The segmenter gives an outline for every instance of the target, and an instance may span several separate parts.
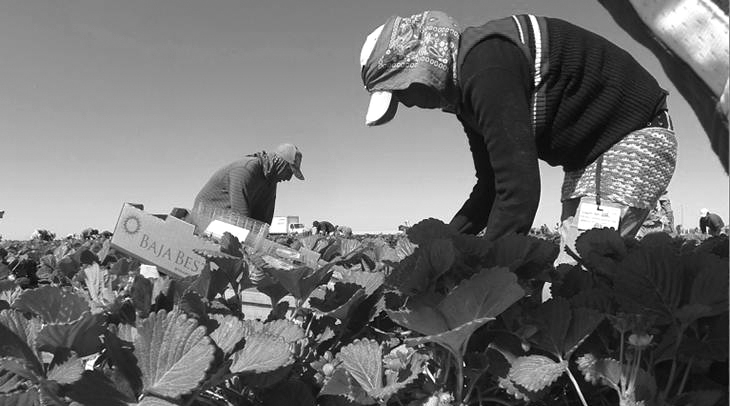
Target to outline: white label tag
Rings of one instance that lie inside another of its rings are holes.
[[[578,212],[578,230],[586,230],[594,228],[604,228],[606,227],[618,230],[619,223],[621,215],[621,209],[617,207],[611,207],[603,205],[599,206],[589,203],[581,202]]]

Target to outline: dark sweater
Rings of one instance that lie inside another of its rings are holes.
[[[540,187],[538,159],[572,170],[585,167],[631,131],[642,128],[664,107],[666,92],[658,86],[657,81],[627,53],[599,36],[561,20],[541,18],[542,28],[541,81],[536,88],[534,81],[535,36],[529,24],[523,25],[523,34],[527,37],[526,46],[515,42],[515,35],[501,35],[487,25],[465,30],[462,40],[459,73],[461,96],[458,116],[465,128],[475,165],[477,182],[469,198],[451,222],[463,232],[477,233],[487,226],[486,237],[492,239],[511,232],[528,233],[539,203]],[[500,27],[509,27],[512,22],[505,19]]]
[[[722,230],[724,223],[720,216],[714,213],[708,213],[707,216],[701,217],[699,223],[702,234],[709,232],[709,234],[714,236],[719,235]]]
[[[247,156],[242,159],[231,163],[215,172],[199,193],[195,199],[195,204],[204,204],[211,207],[230,209],[241,215],[270,224],[274,213],[277,183],[275,179],[268,179],[264,173],[263,166],[259,158],[254,156]]]

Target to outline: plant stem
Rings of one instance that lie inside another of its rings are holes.
[[[486,369],[480,371],[478,375],[469,383],[469,387],[467,389],[466,395],[463,401],[464,404],[468,404],[471,396],[476,385],[478,381],[481,377],[486,371]]]
[[[305,331],[304,336],[307,337],[311,327],[313,319],[314,319],[314,315],[311,315]]]
[[[619,363],[620,367],[620,376],[619,385],[620,393],[623,394],[625,389],[625,385],[624,362],[624,332],[621,330],[620,345]]]
[[[453,360],[456,365],[456,378],[455,399],[457,405],[462,405],[463,393],[464,378],[463,371],[463,359],[461,354],[454,354]]]
[[[694,358],[690,358],[687,365],[686,369],[679,387],[675,396],[679,396],[683,391],[690,371],[693,363],[694,362]]]
[[[571,371],[569,367],[566,367],[566,370],[570,379],[573,384],[580,399],[583,405],[584,406],[588,406],[588,405],[584,396],[579,386],[577,381]]]
[[[674,376],[676,372],[677,366],[677,359],[676,354],[679,348],[681,340],[681,334],[677,340],[674,347],[674,355],[672,359],[672,363],[669,376],[666,385],[662,394],[662,399],[667,399],[670,389],[674,380]]]
[[[639,372],[642,353],[642,349],[637,349],[637,353],[633,367],[630,372],[629,382],[627,388],[627,392],[631,392],[632,399],[635,399],[635,382]]]

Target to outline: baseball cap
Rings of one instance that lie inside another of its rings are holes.
[[[301,167],[302,155],[301,151],[294,145],[289,143],[285,143],[280,145],[276,148],[275,153],[278,155],[288,163],[289,163],[292,170],[294,174],[298,179],[303,180],[305,179],[301,171]]]
[[[706,216],[708,213],[709,212],[708,209],[704,208],[703,207],[700,211],[701,216]]]
[[[373,126],[384,124],[391,120],[395,115],[398,105],[398,101],[390,91],[373,91],[371,95],[366,117],[366,125]],[[374,49],[379,37],[385,25],[381,25],[368,35],[361,50],[360,57],[360,63],[361,69],[366,65]]]

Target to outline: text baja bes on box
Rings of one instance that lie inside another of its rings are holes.
[[[194,235],[195,226],[172,216],[159,216],[150,214],[128,203],[124,203],[113,234],[111,245],[115,248],[125,253],[136,257],[143,261],[156,266],[162,271],[172,276],[181,278],[199,274],[205,265],[205,259],[194,252],[194,249],[202,249],[219,250],[218,245]]]

